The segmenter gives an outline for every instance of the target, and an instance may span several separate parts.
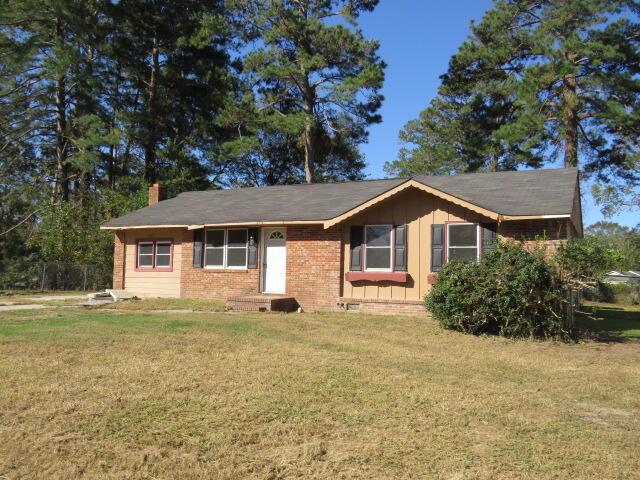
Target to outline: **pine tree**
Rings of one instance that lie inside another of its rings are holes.
[[[360,30],[346,26],[345,21],[354,26],[360,13],[373,10],[379,0],[329,0],[320,2],[309,0],[235,0],[230,2],[243,29],[245,40],[257,45],[244,59],[244,72],[256,98],[257,108],[263,127],[257,126],[262,132],[281,131],[297,136],[302,153],[305,182],[333,176],[346,177],[357,175],[364,164],[357,150],[358,145],[366,140],[368,125],[381,121],[377,113],[382,101],[379,91],[382,86],[385,65],[377,55],[378,43],[364,38]]]
[[[121,0],[110,8],[114,26],[108,51],[114,63],[112,85],[109,101],[115,122],[121,122],[121,128],[127,138],[123,154],[131,167],[137,157],[143,159],[143,177],[148,182],[173,179],[184,188],[204,188],[207,184],[209,153],[224,138],[221,129],[216,129],[216,119],[224,103],[231,82],[228,65],[227,44],[230,38],[223,16],[222,3],[217,0],[183,0],[168,2],[157,0]]]
[[[83,93],[82,89],[93,83],[90,65],[95,60],[94,51],[89,46],[95,39],[96,26],[99,22],[100,1],[96,0],[81,2],[69,0],[8,0],[0,6],[1,27],[0,32],[0,47],[7,62],[3,64],[3,74],[0,81],[0,114],[6,148],[3,153],[6,162],[30,162],[37,165],[42,174],[38,181],[43,184],[52,183],[52,200],[68,201],[70,197],[70,182],[91,167],[86,164],[89,152],[102,141],[102,135],[107,134],[93,110],[84,100],[93,96],[88,90]]]
[[[465,121],[471,120],[470,128],[483,132],[478,137],[484,150],[497,140],[505,152],[512,152],[513,145],[520,145],[521,150],[535,157],[543,155],[547,162],[554,162],[559,155],[566,167],[581,166],[587,173],[595,172],[599,180],[637,185],[640,157],[640,25],[638,21],[640,6],[637,2],[622,0],[498,0],[478,25],[472,23],[472,34],[451,60],[439,93],[441,98],[462,98],[464,106],[481,120],[461,114]],[[423,112],[425,142],[435,153],[436,161],[442,161],[433,145],[448,139],[430,126],[432,116],[442,114],[437,104],[433,109]],[[482,111],[496,106],[496,98],[511,105],[508,118],[483,115]],[[466,160],[467,170],[482,168],[482,162],[473,163]],[[481,119],[499,119],[497,124],[482,125]],[[473,104],[479,94],[483,101]]]

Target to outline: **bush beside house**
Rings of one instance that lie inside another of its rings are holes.
[[[564,321],[562,304],[564,297],[560,277],[540,253],[528,251],[512,243],[496,243],[493,249],[485,254],[478,263],[449,262],[439,274],[437,283],[425,297],[425,306],[445,328],[473,334],[492,334],[510,337],[566,337],[569,333]]]

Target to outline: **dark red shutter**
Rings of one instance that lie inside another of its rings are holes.
[[[407,225],[399,225],[395,227],[394,258],[394,271],[407,272]]]
[[[363,271],[362,262],[362,247],[364,230],[363,226],[351,226],[350,233],[350,271]]]
[[[441,270],[444,264],[444,229],[445,225],[441,224],[433,224],[431,232],[431,272],[437,272]]]

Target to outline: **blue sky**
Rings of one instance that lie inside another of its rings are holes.
[[[469,24],[472,19],[479,21],[484,13],[493,3],[489,0],[455,0],[445,1],[423,0],[381,0],[375,11],[360,18],[360,25],[366,37],[377,39],[381,42],[380,54],[388,65],[384,90],[385,101],[381,111],[383,122],[370,128],[369,142],[361,148],[367,162],[366,174],[372,178],[380,178],[385,176],[383,168],[385,162],[394,159],[399,149],[398,133],[407,121],[417,117],[420,111],[425,108],[436,93],[440,82],[439,76],[446,71],[449,59],[469,33]],[[588,225],[603,218],[598,208],[594,205],[590,195],[584,195],[583,202],[584,225]],[[640,216],[637,212],[627,212],[610,219],[633,227],[640,222]],[[582,190],[590,190],[587,184]]]

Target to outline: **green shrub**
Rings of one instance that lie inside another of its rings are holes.
[[[455,262],[448,263],[438,275],[437,282],[425,297],[425,306],[445,328],[473,334],[493,334],[508,337],[558,337],[567,335],[561,313],[560,303],[563,296],[557,276],[541,255],[529,252],[515,245],[499,243],[477,263],[466,264]]]
[[[564,275],[574,279],[592,281],[601,279],[606,272],[611,270],[619,264],[623,258],[620,250],[612,246],[604,239],[600,237],[590,236],[582,238],[572,238],[566,243],[562,245],[555,256],[555,260],[561,268]]]

